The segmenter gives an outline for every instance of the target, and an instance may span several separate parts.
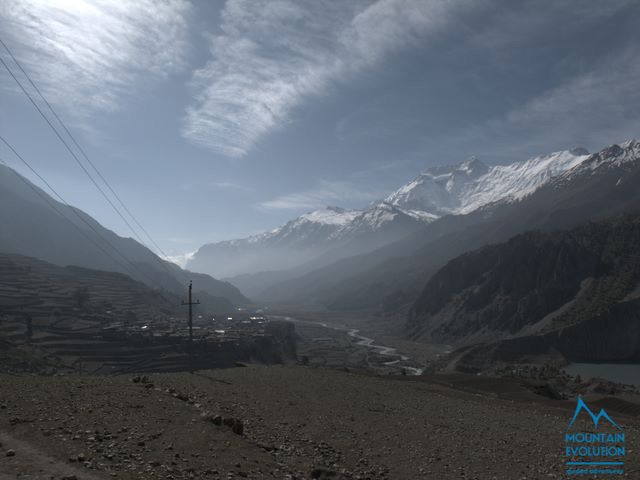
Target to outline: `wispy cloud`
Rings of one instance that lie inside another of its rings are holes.
[[[248,187],[241,184],[229,181],[222,181],[218,182],[212,182],[211,185],[215,188],[223,190],[229,190],[243,192],[248,192],[253,190]]]
[[[179,190],[190,192],[195,191],[208,191],[212,190],[242,193],[247,193],[255,190],[248,186],[232,181],[225,180],[221,181],[209,181],[205,179],[194,180],[196,181],[183,182],[178,185]]]
[[[640,133],[640,119],[637,114],[640,103],[640,65],[637,61],[640,51],[636,45],[620,51],[600,62],[593,64],[590,69],[550,88],[504,114],[465,130],[452,133],[451,137],[439,141],[470,145],[483,145],[505,152],[510,148],[517,152],[529,147],[535,151],[545,148],[567,148],[571,146],[583,146],[597,148],[615,141],[637,138]],[[508,139],[518,138],[518,142],[501,143],[500,139]]]
[[[553,124],[555,130],[566,138],[580,133],[584,135],[607,130],[609,125],[615,130],[619,130],[621,125],[617,121],[625,119],[633,124],[634,135],[636,135],[640,120],[637,116],[637,108],[640,103],[640,66],[637,61],[640,49],[630,48],[598,64],[586,73],[576,76],[533,99],[521,107],[509,112],[502,124],[508,128],[534,128],[544,131],[545,135],[549,134],[547,126]],[[612,126],[612,119],[617,122]]]
[[[0,25],[3,39],[14,46],[19,59],[52,102],[67,109],[76,119],[85,117],[96,111],[112,111],[121,107],[138,82],[151,76],[163,77],[185,67],[185,52],[187,48],[187,17],[192,7],[186,0],[141,0],[131,1],[109,0],[3,0],[0,4]]]
[[[229,0],[222,11],[221,33],[210,39],[211,60],[193,75],[194,102],[186,111],[183,135],[190,141],[231,157],[244,156],[262,136],[288,122],[292,111],[310,96],[325,92],[334,83],[371,66],[390,53],[418,41],[446,25],[450,11],[466,2],[446,2],[442,0],[392,0],[339,2],[316,0],[301,1],[285,0]]]
[[[362,204],[369,202],[380,197],[380,192],[373,192],[361,189],[349,182],[343,181],[332,181],[320,180],[314,188],[306,191],[292,193],[280,196],[270,200],[259,202],[258,207],[262,209],[277,210],[305,210],[321,208],[330,205],[341,205],[354,202]]]

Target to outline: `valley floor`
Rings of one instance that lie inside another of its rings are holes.
[[[564,478],[564,437],[575,403],[538,400],[521,392],[512,396],[507,384],[482,390],[469,383],[463,391],[433,377],[374,376],[331,369],[296,366],[247,367],[195,373],[155,374],[134,383],[130,376],[110,377],[65,376],[61,377],[0,376],[0,479],[197,479],[260,478],[288,479],[329,478],[409,480],[418,479],[529,479]],[[612,414],[625,430],[628,451],[625,478],[639,478],[640,420],[636,417]],[[243,420],[243,434],[212,421],[216,416]],[[5,456],[11,448],[16,455]]]
[[[415,374],[423,371],[434,365],[440,357],[450,351],[450,346],[411,341],[404,338],[400,321],[363,313],[296,311],[290,310],[291,314],[271,315],[272,319],[284,320],[294,323],[297,335],[297,351],[299,359],[305,357],[310,366],[345,367],[377,373],[384,375]]]

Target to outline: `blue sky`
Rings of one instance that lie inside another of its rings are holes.
[[[608,144],[638,137],[640,122],[639,4],[634,1],[475,1],[387,0],[370,1],[298,0],[158,1],[6,0],[0,4],[0,35],[73,131],[87,153],[166,252],[176,254],[194,250],[204,243],[243,236],[272,228],[304,212],[329,204],[357,208],[381,198],[429,166],[459,162],[473,155],[488,163],[504,163],[579,145],[594,150]],[[4,71],[0,68],[0,132],[69,200],[121,235],[132,236]],[[24,169],[2,146],[0,156],[24,174]]]

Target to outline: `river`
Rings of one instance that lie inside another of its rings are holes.
[[[388,357],[391,359],[381,365],[390,366],[397,366],[411,375],[421,375],[425,369],[406,365],[401,365],[402,363],[411,361],[411,357],[399,353],[396,348],[382,345],[376,344],[374,339],[361,334],[360,330],[346,327],[333,325],[318,321],[302,320],[287,316],[275,316],[271,318],[278,318],[295,323],[317,326],[341,332],[347,335],[355,340],[355,344],[372,350],[376,353],[382,356]]]

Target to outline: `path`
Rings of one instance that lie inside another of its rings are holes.
[[[45,480],[69,478],[77,478],[77,480],[104,480],[108,477],[87,472],[84,468],[80,468],[71,464],[66,460],[55,459],[33,445],[18,439],[0,430],[0,480]],[[7,457],[5,452],[10,449],[15,451],[15,456]]]

